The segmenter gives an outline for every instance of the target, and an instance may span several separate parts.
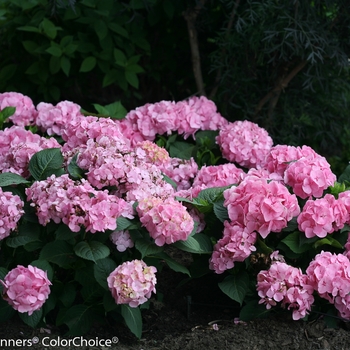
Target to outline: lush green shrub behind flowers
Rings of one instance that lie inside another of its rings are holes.
[[[141,337],[142,327],[141,309],[148,307],[149,299],[156,296],[156,275],[166,263],[172,269],[189,277],[198,275],[197,269],[206,269],[221,276],[220,289],[241,305],[241,318],[246,320],[280,307],[290,310],[295,320],[306,317],[313,311],[328,313],[338,312],[341,317],[350,319],[350,263],[348,257],[348,225],[350,221],[350,194],[345,183],[338,183],[326,159],[307,146],[273,145],[273,141],[265,130],[248,121],[230,123],[221,116],[213,102],[203,97],[193,97],[185,101],[163,101],[143,106],[129,112],[123,120],[84,115],[77,103],[61,101],[56,106],[43,102],[35,106],[29,97],[16,93],[2,93],[0,97],[1,121],[3,129],[0,133],[0,203],[1,207],[0,230],[1,237],[0,274],[3,298],[0,304],[2,321],[12,316],[16,309],[24,322],[34,327],[50,321],[67,329],[69,334],[83,334],[97,321],[122,316],[126,324],[137,337]],[[186,267],[175,261],[165,252],[167,244],[193,254],[204,266],[193,265]]]

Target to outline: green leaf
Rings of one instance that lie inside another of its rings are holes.
[[[114,23],[108,23],[108,25],[109,29],[118,34],[126,38],[129,38],[128,31],[119,25],[120,24]]]
[[[36,327],[39,323],[43,315],[43,313],[42,309],[41,309],[34,311],[30,317],[27,312],[25,313],[19,313],[18,312],[19,316],[24,323],[33,328],[37,328]]]
[[[63,169],[63,165],[64,159],[61,152],[60,148],[51,148],[45,149],[40,151],[33,155],[29,162],[29,171],[35,180],[44,180],[48,177],[52,175],[60,176],[64,173]]]
[[[60,58],[55,56],[51,56],[49,62],[49,69],[51,74],[56,74],[60,69],[61,68],[60,63]]]
[[[57,29],[53,22],[46,18],[44,18],[41,24],[43,31],[50,39],[54,39],[56,37],[57,33]]]
[[[162,174],[163,178],[163,180],[171,185],[172,185],[172,186],[175,190],[177,189],[177,185],[171,178],[164,174]]]
[[[37,27],[29,26],[20,26],[22,27],[18,27],[17,30],[30,32],[39,33],[40,33],[40,31]]]
[[[172,19],[174,14],[175,9],[174,6],[173,2],[170,0],[164,0],[163,4],[163,8],[169,19]]]
[[[190,160],[194,152],[196,146],[192,145],[191,145],[187,142],[180,141],[176,141],[171,144],[169,148],[169,152],[170,156],[174,158],[178,158],[188,160]]]
[[[343,248],[342,244],[332,237],[328,235],[327,237],[316,241],[314,244],[314,247],[317,248],[323,245],[329,245],[340,249],[344,249]]]
[[[16,312],[13,308],[13,307],[8,304],[3,298],[0,298],[0,322],[4,322],[10,319],[14,316]]]
[[[270,316],[270,311],[273,309],[266,309],[266,306],[258,303],[258,300],[253,300],[248,303],[242,307],[242,308],[239,315],[240,320],[247,322],[258,318],[266,318]]]
[[[212,244],[210,238],[205,235],[206,234],[199,233],[192,236],[191,236],[185,241],[178,241],[173,244],[176,247],[184,251],[197,254],[211,254],[213,250]]]
[[[31,182],[27,180],[21,176],[17,174],[13,173],[1,173],[0,176],[0,187],[11,186],[21,184],[27,184]]]
[[[119,75],[118,71],[114,70],[109,70],[105,75],[103,79],[102,86],[105,87],[106,87],[112,84],[118,80],[119,76]]]
[[[157,246],[154,242],[150,242],[149,240],[142,238],[135,240],[135,248],[141,253],[142,257],[143,258],[150,255],[156,254],[162,251],[163,251],[163,247],[161,247]]]
[[[108,32],[108,28],[105,23],[105,21],[104,21],[100,19],[100,20],[95,21],[94,25],[94,29],[97,35],[98,36],[100,41],[102,40],[107,36]]]
[[[213,209],[214,213],[218,219],[222,222],[223,222],[229,219],[228,211],[226,207],[223,205],[224,201],[225,200],[221,200],[216,202],[213,204]]]
[[[80,233],[78,232],[72,232],[68,226],[64,224],[60,224],[56,231],[55,232],[56,240],[66,240],[68,241],[74,237]]]
[[[196,199],[200,200],[201,199],[211,204],[212,204],[218,200],[223,198],[223,192],[233,186],[231,186],[230,184],[230,186],[216,187],[211,188],[207,188],[203,190],[200,191],[196,198]]]
[[[46,272],[48,277],[50,281],[53,281],[54,273],[54,271],[52,267],[47,260],[35,260],[30,263],[30,265],[31,265],[41,269],[42,270]]]
[[[108,290],[108,288],[107,279],[110,274],[110,273],[116,269],[117,265],[114,260],[113,260],[109,258],[103,258],[105,259],[98,260],[94,266],[94,276],[96,280],[99,284],[101,286],[106,290]]]
[[[84,59],[80,67],[79,71],[82,72],[88,72],[92,70],[96,65],[97,61],[95,57],[93,56],[89,56]]]
[[[110,252],[109,248],[105,245],[99,242],[95,241],[88,242],[84,241],[83,241],[74,246],[74,250],[75,254],[80,257],[84,259],[92,261],[96,263],[98,260],[103,259],[109,256]]]
[[[78,156],[79,156],[77,152],[73,157],[68,165],[68,167],[67,169],[69,174],[72,178],[77,180],[83,178],[83,175],[84,177],[86,171],[78,166],[77,163]]]
[[[53,56],[57,57],[61,57],[63,52],[62,53],[62,49],[56,44],[51,46],[47,49],[45,51]]]
[[[127,71],[126,69],[125,73],[125,77],[127,82],[132,86],[137,89],[138,89],[139,85],[139,80],[136,73],[135,73],[131,71]]]
[[[176,272],[180,272],[184,274],[187,274],[190,278],[191,276],[190,271],[184,266],[177,262],[173,259],[167,254],[162,252],[157,254],[156,257],[161,259],[164,260],[171,269]]]
[[[47,243],[42,249],[39,256],[39,260],[46,260],[50,262],[54,263],[61,267],[65,267],[70,265],[70,264],[74,259],[74,252],[72,246],[65,241],[59,240]]]
[[[344,171],[339,177],[337,181],[340,183],[346,182],[344,181],[350,182],[350,165],[348,165],[345,169]]]
[[[128,229],[137,228],[134,223],[130,220],[126,218],[122,217],[119,217],[117,220],[117,230],[119,231],[123,231]]]
[[[38,44],[36,42],[28,40],[22,42],[23,47],[30,53],[33,54],[38,47]]]
[[[0,111],[0,120],[1,122],[5,122],[7,119],[8,118],[14,114],[16,110],[16,107],[9,106],[7,107],[6,107]]]
[[[115,62],[116,64],[122,67],[125,67],[127,63],[127,60],[125,55],[124,52],[116,48],[115,47],[113,51]]]
[[[231,275],[226,277],[223,281],[218,284],[220,289],[227,295],[232,299],[236,301],[242,306],[243,301],[248,291],[249,287],[249,276],[247,272],[244,271],[236,275]]]
[[[132,308],[128,305],[122,304],[121,307],[121,313],[123,317],[126,324],[132,333],[139,339],[141,338],[142,332],[142,321],[141,312],[139,308]]]
[[[127,111],[120,101],[117,101],[110,104],[103,106],[102,106],[98,104],[93,104],[93,105],[98,112],[99,114],[103,115],[108,116],[113,119],[122,119],[126,116],[127,112]]]
[[[60,60],[60,65],[62,70],[68,78],[70,72],[71,64],[70,60],[65,56],[62,56]]]
[[[61,320],[60,324],[65,323],[69,328],[68,335],[77,336],[87,333],[95,321],[95,317],[91,307],[91,306],[80,304],[79,305],[75,305],[68,309]]]
[[[314,240],[307,241],[309,240],[307,239],[303,241],[305,242],[301,243],[301,236],[303,236],[303,234],[298,231],[297,231],[290,234],[280,241],[282,242],[288,246],[293,252],[299,254],[303,253],[311,248],[311,244],[312,244]]]
[[[12,248],[16,248],[38,240],[40,231],[36,230],[32,230],[29,225],[24,226],[30,228],[27,230],[24,228],[24,230],[21,226],[21,232],[18,234],[13,234],[9,236],[6,240],[7,247],[8,246]],[[36,227],[37,226],[33,225],[32,226],[36,228]]]
[[[17,69],[17,65],[15,64],[11,64],[4,66],[0,71],[0,81],[6,81],[12,78],[15,73]]]
[[[76,298],[77,293],[75,284],[71,283],[66,283],[64,286],[62,293],[59,297],[59,299],[65,307],[69,307],[72,306]]]
[[[129,61],[126,67],[125,66],[126,71],[132,72],[135,73],[143,73],[144,71],[144,70],[140,65],[136,64],[129,64]]]

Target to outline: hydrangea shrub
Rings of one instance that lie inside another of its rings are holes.
[[[307,318],[313,311],[333,314],[335,309],[339,318],[350,319],[350,238],[350,195],[346,172],[337,180],[326,159],[307,146],[274,145],[267,131],[249,121],[228,122],[217,110],[215,104],[204,97],[193,97],[183,101],[164,101],[139,107],[129,112],[123,120],[86,115],[76,103],[62,100],[56,106],[43,102],[35,106],[29,97],[18,93],[7,92],[0,95],[0,121],[3,128],[0,132],[0,269],[1,307],[5,310],[0,319],[5,320],[17,312],[24,322],[34,327],[50,322],[67,329],[70,335],[85,334],[96,320],[121,315],[129,328],[137,337],[141,337],[142,327],[141,309],[149,307],[150,299],[157,297],[157,274],[165,265],[187,277],[196,276],[197,265],[183,266],[167,254],[167,245],[201,257],[205,268],[222,278],[219,287],[241,307],[240,318],[245,320],[279,309],[289,310],[295,320]]]

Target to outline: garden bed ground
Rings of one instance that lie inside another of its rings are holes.
[[[293,322],[288,314],[280,314],[270,318],[257,320],[246,323],[234,323],[235,318],[238,312],[233,302],[220,291],[214,280],[217,276],[207,277],[193,281],[176,288],[184,276],[164,269],[158,276],[157,295],[164,294],[163,302],[152,300],[149,310],[143,311],[144,332],[141,340],[137,340],[129,330],[120,324],[116,325],[111,324],[93,328],[84,339],[111,339],[116,336],[120,340],[110,347],[98,346],[59,346],[53,342],[51,347],[43,345],[41,340],[31,347],[23,346],[0,347],[2,349],[82,349],[155,350],[215,349],[254,350],[280,350],[299,349],[350,350],[350,327],[343,323],[339,329],[326,329],[321,319],[308,323],[301,321]],[[18,320],[12,320],[0,326],[0,339],[28,339],[48,337],[57,340],[59,336],[64,339],[69,339],[56,328],[48,326],[46,330],[34,330],[26,326]],[[190,295],[193,303],[188,303]],[[214,323],[219,327],[215,329]]]

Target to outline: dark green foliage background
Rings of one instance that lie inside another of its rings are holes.
[[[93,104],[106,105],[118,100],[129,110],[146,103],[164,100],[181,100],[198,93],[199,87],[194,75],[191,59],[191,49],[185,14],[190,15],[197,34],[204,93],[216,103],[221,114],[231,121],[248,119],[267,129],[276,144],[309,145],[328,159],[337,175],[343,171],[350,158],[350,124],[348,103],[349,99],[350,3],[346,0],[317,0],[313,1],[281,0],[247,1],[233,0],[102,0],[0,0],[0,91],[18,91],[31,97],[36,104],[42,101],[56,103],[62,100],[70,100],[79,104],[86,110],[93,111]]]

